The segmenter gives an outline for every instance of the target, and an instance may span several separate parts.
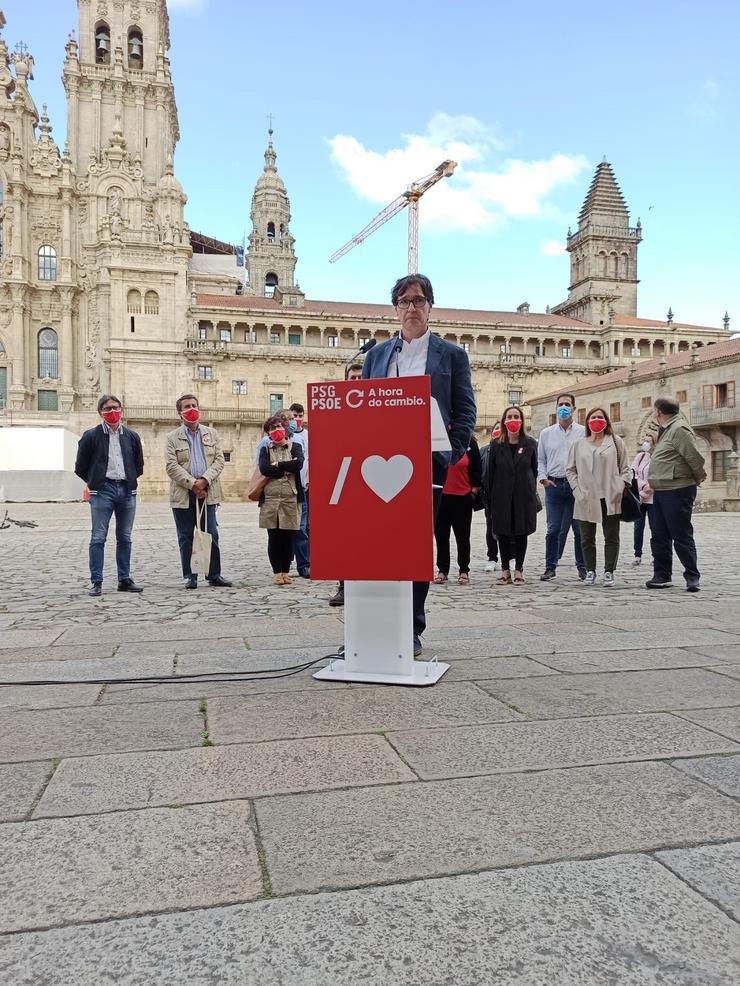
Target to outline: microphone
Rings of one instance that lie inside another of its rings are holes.
[[[361,346],[357,352],[349,359],[345,362],[345,379],[346,377],[348,368],[353,361],[359,356],[365,354],[376,345],[377,341],[375,338],[371,338]]]

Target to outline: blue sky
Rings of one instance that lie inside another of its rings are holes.
[[[188,195],[187,218],[192,228],[238,243],[248,227],[251,192],[262,167],[268,113],[273,112],[278,167],[290,192],[300,285],[310,298],[384,302],[392,281],[406,269],[406,221],[404,212],[333,266],[327,258],[413,180],[432,170],[447,153],[461,163],[455,176],[432,189],[421,202],[421,269],[433,279],[438,305],[511,310],[525,300],[537,311],[563,300],[568,290],[568,257],[557,249],[576,220],[595,167],[604,155],[611,162],[634,221],[642,218],[644,238],[639,255],[638,315],[663,319],[670,304],[677,320],[719,325],[726,307],[740,331],[740,81],[736,48],[740,30],[740,5],[733,0],[623,2],[618,5],[571,0],[557,5],[548,0],[400,4],[382,0],[353,9],[348,3],[290,0],[268,5],[234,0],[170,0],[173,71],[182,133],[175,170]],[[59,144],[64,143],[64,95],[60,77],[67,33],[78,25],[75,0],[0,0],[8,21],[5,36],[10,48],[22,38],[37,59],[32,93],[39,107],[47,101]]]

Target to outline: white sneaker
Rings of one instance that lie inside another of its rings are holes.
[[[635,556],[633,561],[631,562],[632,566],[638,566],[640,565],[642,560],[641,556]]]
[[[488,560],[485,565],[484,570],[487,574],[493,572],[497,570],[497,565],[495,561]]]
[[[608,587],[613,588],[615,585],[614,573],[610,572],[605,572],[603,581],[604,587]]]
[[[585,585],[594,585],[596,581],[596,573],[593,571],[587,571],[586,575],[583,581]]]

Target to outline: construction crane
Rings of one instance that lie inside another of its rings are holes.
[[[404,192],[377,215],[371,222],[330,257],[330,263],[335,262],[356,246],[360,244],[372,233],[404,208],[408,206],[408,273],[418,273],[419,245],[419,199],[441,179],[452,175],[457,165],[455,161],[445,159],[434,171],[413,183]]]

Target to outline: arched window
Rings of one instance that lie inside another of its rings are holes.
[[[275,223],[271,221],[267,223],[267,237],[270,242],[274,241],[275,237]]]
[[[273,297],[278,284],[278,276],[273,272],[271,272],[266,275],[265,280],[264,297]]]
[[[132,289],[128,291],[127,300],[127,313],[135,315],[141,313],[141,307],[142,303],[141,294],[137,289]]]
[[[95,27],[94,38],[95,60],[97,64],[109,65],[111,58],[111,34],[109,25],[104,21],[99,21]]]
[[[130,68],[139,69],[143,68],[143,35],[141,29],[137,27],[131,27],[128,32],[128,63]]]
[[[144,304],[144,314],[149,315],[159,315],[159,297],[156,291],[152,290],[148,290],[145,295]]]
[[[50,378],[54,379],[58,377],[58,343],[57,334],[52,328],[44,328],[40,330],[38,337],[38,376],[41,378]]]
[[[56,280],[57,265],[56,252],[54,248],[48,245],[44,245],[39,248],[38,253],[38,279],[43,280],[52,281]]]
[[[605,251],[600,251],[599,256],[601,267],[601,271],[602,275],[607,275],[607,255]]]

